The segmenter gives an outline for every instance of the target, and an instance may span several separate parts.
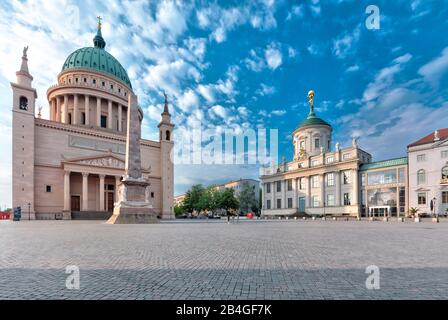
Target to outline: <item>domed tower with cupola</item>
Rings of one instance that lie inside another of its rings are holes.
[[[101,18],[99,18],[92,45],[75,50],[63,62],[56,84],[48,87],[47,94],[49,116],[47,120],[40,114],[35,118],[36,91],[32,86],[33,79],[28,70],[27,48],[23,50],[22,65],[17,74],[17,83],[12,83],[13,101],[13,207],[21,206],[24,218],[29,213],[30,219],[96,219],[107,220],[112,214],[115,205],[120,198],[118,193],[126,166],[127,135],[128,127],[137,112],[141,127],[144,115],[141,106],[129,108],[136,95],[126,70],[115,57],[106,51],[106,42],[103,36]],[[168,109],[168,101],[165,96],[165,106],[159,126],[160,139],[154,140],[145,139],[139,134],[141,169],[142,176],[149,184],[144,196],[144,202],[149,203],[159,218],[173,218],[173,165],[170,154],[173,146],[171,114]]]
[[[111,54],[106,51],[106,42],[102,35],[102,23],[99,17],[97,32],[93,40],[93,47],[86,47],[78,49],[67,57],[58,76],[58,84],[49,88],[47,92],[47,96],[50,106],[50,120],[61,122],[65,124],[90,127],[122,133],[126,133],[126,115],[128,95],[132,92],[132,85],[125,69]]]
[[[314,98],[315,94],[312,89],[308,94],[310,110],[307,117],[292,134],[294,147],[294,160],[303,160],[309,157],[317,155],[331,151],[332,129],[331,125],[322,119],[316,116],[314,109]]]

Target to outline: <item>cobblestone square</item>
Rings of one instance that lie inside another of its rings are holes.
[[[156,225],[107,225],[102,222],[66,221],[0,222],[0,299],[406,299],[448,299],[448,223],[420,223],[333,221],[244,221],[228,225],[223,221],[204,221],[166,221]],[[380,271],[380,290],[366,289],[366,266],[377,265]],[[80,271],[80,290],[66,289],[66,268],[70,265],[78,266]]]

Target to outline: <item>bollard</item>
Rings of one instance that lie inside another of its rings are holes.
[[[335,217],[331,218],[335,221],[337,221],[337,217]]]
[[[294,217],[294,220],[297,220],[297,217]]]
[[[432,222],[437,223],[439,223],[439,218],[438,217],[434,217],[433,219],[432,217]]]
[[[306,220],[306,217],[303,217],[302,220]]]
[[[312,220],[316,220],[316,219],[313,215]]]
[[[421,218],[420,217],[416,217],[414,220],[414,222],[418,223],[421,222]]]
[[[388,222],[389,220],[389,218],[387,217],[383,217],[383,221]]]
[[[326,216],[322,217],[322,221],[326,221],[326,217],[324,217]]]
[[[404,222],[404,218],[402,217],[398,217],[397,221],[398,219],[398,222]]]

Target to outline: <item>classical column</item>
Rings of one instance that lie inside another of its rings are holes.
[[[64,178],[64,211],[70,211],[71,209],[70,188],[70,171],[65,171]]]
[[[358,202],[359,195],[358,176],[358,172],[355,168],[352,172],[353,180],[352,178],[353,196],[353,200],[351,201],[351,205],[358,205],[359,201]]]
[[[88,178],[89,174],[87,173],[82,173],[82,209],[80,210],[84,211],[88,211]]]
[[[90,125],[90,114],[89,97],[90,99],[89,95],[86,95],[84,96],[85,100],[84,110],[85,114],[85,125]]]
[[[64,101],[62,118],[62,122],[66,124],[68,123],[68,95],[64,95]]]
[[[282,187],[281,192],[281,202],[282,208],[287,208],[286,197],[287,181],[285,178],[281,183]]]
[[[55,120],[55,100],[54,98],[49,102],[51,103],[50,112],[50,120],[53,121]]]
[[[321,206],[324,207],[328,204],[326,204],[325,189],[325,174],[321,174],[323,175],[320,175],[321,183],[320,182],[321,194]]]
[[[103,211],[105,210],[104,201],[105,190],[104,186],[105,180],[105,175],[99,175],[99,182],[100,186],[99,191],[100,192],[99,199],[100,202],[99,211]]]
[[[108,100],[108,115],[107,119],[108,119],[107,125],[108,129],[112,129],[113,123],[113,116],[112,101],[110,100]]]
[[[119,201],[118,196],[118,190],[121,176],[115,176],[115,189],[114,194],[115,202],[118,202]]]
[[[96,114],[96,124],[99,128],[101,125],[101,98],[99,97],[97,97],[97,101]]]
[[[61,103],[59,95],[57,98],[56,96],[56,120],[57,122],[61,122]]]
[[[120,103],[118,106],[118,131],[121,132],[123,131],[122,124],[122,106]]]
[[[276,207],[275,199],[276,187],[276,182],[269,182],[271,185],[271,209],[275,209]]]
[[[311,190],[311,176],[308,176],[307,179],[308,184],[307,185],[307,207],[312,207]]]
[[[298,208],[298,178],[294,178],[293,183],[294,193],[293,204],[293,208]]]
[[[74,109],[72,123],[75,125],[79,124],[78,123],[78,94],[74,94]]]
[[[336,171],[335,173],[334,171],[335,179],[336,192],[335,199],[335,206],[341,206],[341,185],[340,180],[341,182],[340,175],[340,171]]]

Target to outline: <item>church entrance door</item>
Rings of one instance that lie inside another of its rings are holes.
[[[71,196],[71,211],[80,211],[80,196]]]

